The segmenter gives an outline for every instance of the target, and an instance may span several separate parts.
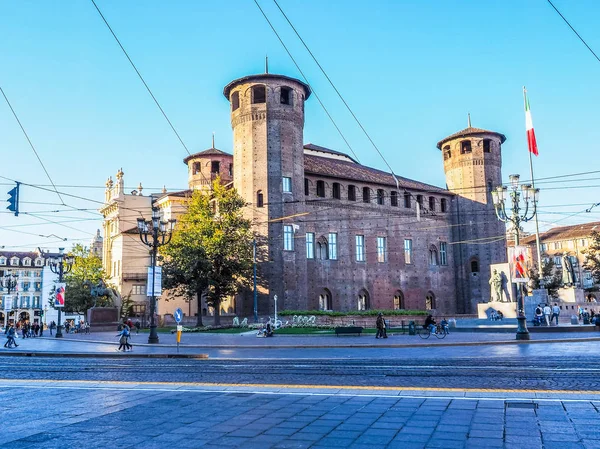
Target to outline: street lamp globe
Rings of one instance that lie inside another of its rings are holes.
[[[518,189],[520,176],[519,174],[511,174],[513,175],[509,175],[509,180],[512,188],[514,189]]]

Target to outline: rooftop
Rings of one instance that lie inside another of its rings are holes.
[[[199,157],[212,156],[216,155],[221,156],[226,156],[233,157],[233,155],[213,147],[190,155],[185,158],[184,158],[183,162],[186,164],[192,159]]]
[[[297,79],[283,75],[272,74],[265,73],[259,74],[246,76],[234,80],[225,86],[223,93],[229,102],[229,96],[230,92],[236,85],[250,81],[258,81],[258,82],[270,79],[275,80],[286,80],[294,82],[299,84],[303,86],[305,93],[305,99],[308,99],[311,94],[311,89],[309,85]]]
[[[493,131],[478,128],[471,127],[470,126],[443,139],[437,143],[437,148],[441,149],[442,145],[448,141],[458,138],[463,137],[475,135],[493,134],[500,137],[502,143],[506,142],[506,136],[500,133]]]
[[[542,242],[568,240],[578,238],[588,238],[592,231],[596,231],[600,232],[600,222],[591,222],[589,223],[566,226],[556,227],[540,234],[540,239]],[[524,243],[531,243],[535,242],[535,234],[522,239]]]

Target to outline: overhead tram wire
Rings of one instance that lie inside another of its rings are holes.
[[[124,54],[140,79],[157,106],[181,144],[189,155],[191,154],[184,142],[175,128],[171,121],[158,101],[150,88],[141,74],[125,49],[118,38],[94,0],[90,0],[105,24],[116,41]]]
[[[357,155],[342,132],[315,90],[310,84],[306,76],[287,47],[271,22],[264,11],[261,7],[257,0],[254,0],[254,2],[260,11],[274,33],[285,50],[306,83],[310,88],[313,94],[334,126],[344,141],[354,157],[360,164],[360,161]]]
[[[290,20],[278,3],[277,0],[273,0],[277,7],[280,11],[296,35],[310,55],[328,81],[338,96],[352,116],[362,131],[388,168],[396,183],[398,190],[401,190],[398,178],[393,169],[361,122],[342,95],[317,59]],[[403,188],[404,192],[408,192],[412,197],[412,193],[405,188]],[[427,212],[428,208],[422,207],[423,211]]]
[[[0,87],[0,91],[2,94],[11,111],[28,142],[36,157],[53,187],[60,200],[62,203],[62,205],[65,205],[64,201],[61,195],[58,191],[50,175],[37,151],[30,138],[17,114],[12,105],[1,86]]]
[[[583,38],[575,29],[563,15],[552,2],[551,0],[547,0],[548,2],[556,12],[563,20],[575,34],[579,39],[592,54],[598,62],[600,62],[600,58],[592,49]]]

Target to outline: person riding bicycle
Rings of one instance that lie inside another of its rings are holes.
[[[426,329],[428,328],[431,334],[435,333],[436,327],[436,322],[433,318],[431,314],[429,314],[426,318],[425,322],[423,327]]]
[[[443,331],[445,334],[449,334],[449,324],[445,317],[444,317],[440,323],[441,326]]]

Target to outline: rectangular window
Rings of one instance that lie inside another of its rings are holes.
[[[294,234],[292,225],[284,225],[284,250],[287,251],[293,251],[294,249]]]
[[[291,177],[283,177],[283,192],[286,193],[292,193],[292,182]]]
[[[545,243],[541,243],[541,251],[547,251],[547,244]]]
[[[583,246],[587,246],[587,242],[586,239],[581,239],[580,241],[580,245]]]
[[[562,242],[554,242],[554,249],[561,249],[562,247]]]
[[[329,233],[328,238],[328,249],[329,253],[328,255],[330,260],[337,260],[337,233]]]
[[[145,284],[134,284],[132,288],[132,295],[146,295],[146,288]]]
[[[385,191],[382,189],[378,189],[377,192],[377,204],[380,205],[384,205],[385,203]]]
[[[404,195],[404,207],[407,208],[411,208],[411,196],[409,192],[405,192]]]
[[[555,266],[560,267],[562,266],[562,261],[560,256],[555,256],[554,258],[554,262]]]
[[[315,234],[313,233],[306,233],[306,253],[307,259],[314,259],[314,238]]]
[[[351,201],[356,201],[356,187],[353,185],[349,185],[348,188],[348,200]]]
[[[365,260],[365,251],[364,236],[362,235],[357,235],[355,240],[356,242],[356,261],[359,262],[364,262]]]
[[[377,256],[378,262],[382,263],[387,261],[387,241],[386,237],[377,237]]]
[[[574,247],[574,242],[573,240],[569,240],[568,242],[567,240],[567,246],[569,249],[573,249]]]
[[[412,264],[412,240],[410,239],[405,239],[404,242],[404,253],[405,263],[408,264]]]
[[[309,181],[306,177],[304,180],[304,187],[305,195],[308,196],[309,194]]]
[[[488,139],[484,139],[483,142],[483,152],[488,153],[492,152],[491,151],[491,148],[490,144],[492,142]]]
[[[219,174],[220,170],[220,162],[218,161],[212,161],[211,164],[211,173],[214,174]]]
[[[445,242],[440,242],[440,265],[447,265],[447,243]]]
[[[429,197],[429,210],[432,212],[434,212],[436,208],[435,205],[435,197]]]
[[[391,206],[397,207],[398,205],[398,192],[394,191],[393,190],[390,194],[390,200]]]

